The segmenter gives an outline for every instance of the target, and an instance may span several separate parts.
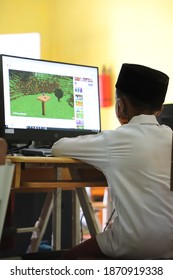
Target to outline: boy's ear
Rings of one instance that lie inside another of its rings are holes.
[[[126,112],[126,103],[124,98],[122,97],[120,98],[119,98],[117,106],[118,106],[118,118],[121,125],[129,123],[128,122],[128,118]]]
[[[119,104],[118,102],[119,109],[119,113],[122,115],[124,115],[125,109],[125,100],[122,96],[120,99],[119,97]]]

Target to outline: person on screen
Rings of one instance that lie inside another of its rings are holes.
[[[160,258],[164,258],[173,257],[173,193],[170,189],[171,150],[172,144],[172,131],[169,127],[159,124],[156,117],[161,111],[165,98],[169,81],[169,77],[162,72],[143,65],[124,63],[121,68],[116,84],[116,114],[121,124],[117,129],[113,130],[103,131],[96,135],[79,136],[75,138],[63,138],[53,144],[52,151],[53,156],[65,156],[81,160],[89,164],[102,171],[106,178],[110,192],[112,201],[116,210],[117,215],[113,222],[111,227],[104,231],[65,252],[61,259],[90,259],[123,258],[127,259]]]

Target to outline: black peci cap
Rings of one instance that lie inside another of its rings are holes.
[[[126,63],[122,65],[116,84],[116,88],[126,94],[126,96],[132,96],[146,103],[153,104],[162,104],[164,101],[166,94],[169,81],[169,77],[165,74],[162,72],[142,65],[134,64],[128,64]]]

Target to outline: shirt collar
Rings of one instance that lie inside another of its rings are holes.
[[[142,115],[134,116],[129,122],[129,124],[152,124],[159,125],[159,124],[155,116],[156,115],[148,115],[140,114]]]

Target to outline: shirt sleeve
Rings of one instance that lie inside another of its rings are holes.
[[[96,135],[89,135],[81,136],[70,138],[62,138],[56,142],[54,144],[52,148],[52,155],[55,156],[65,156],[81,160],[89,164],[91,164],[99,168],[100,167],[104,167],[108,162],[108,149],[106,143],[105,136],[103,132],[100,133]]]

